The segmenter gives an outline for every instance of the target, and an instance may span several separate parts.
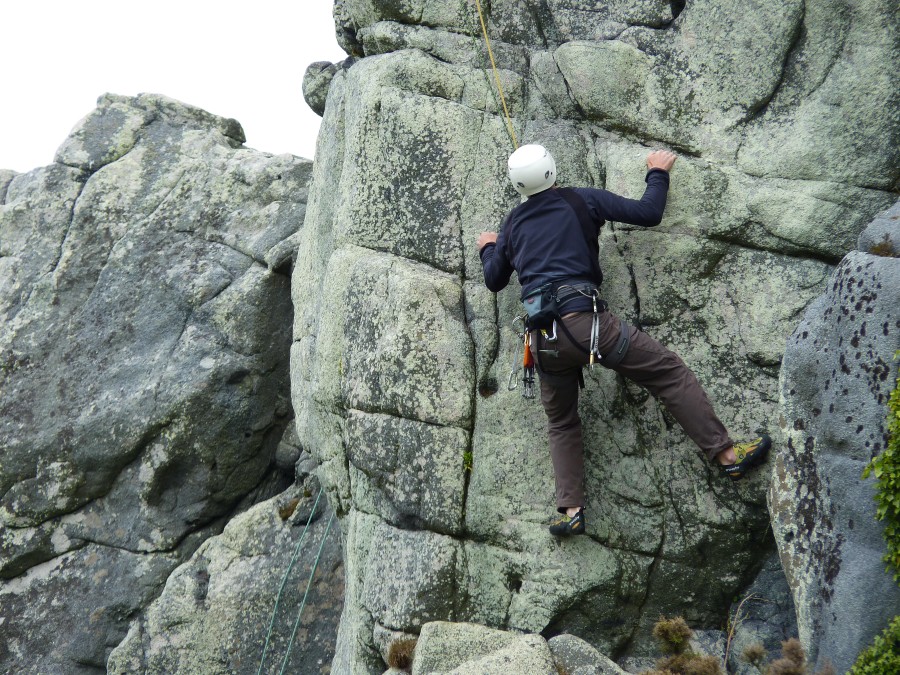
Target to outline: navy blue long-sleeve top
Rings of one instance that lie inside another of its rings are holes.
[[[485,245],[480,252],[486,287],[496,293],[508,285],[513,271],[517,272],[523,298],[547,282],[566,280],[595,280],[590,256],[596,256],[587,242],[575,210],[555,189],[548,189],[530,197],[511,211],[504,222],[496,242]],[[647,186],[640,200],[628,199],[604,190],[589,188],[575,188],[575,192],[585,200],[591,218],[590,235],[595,242],[601,226],[608,220],[643,226],[654,226],[660,224],[665,206],[669,184],[669,172],[652,168],[645,177]],[[567,311],[589,311],[589,303],[576,302],[567,307]]]

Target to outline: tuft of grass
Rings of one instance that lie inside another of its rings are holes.
[[[644,673],[644,675],[723,675],[719,661],[716,657],[700,655],[689,649],[689,640],[693,636],[693,632],[682,617],[667,618],[661,617],[653,627],[653,635],[661,644],[663,651],[670,655],[657,661],[655,669]]]
[[[771,662],[767,670],[767,675],[807,675],[806,656],[802,646],[796,638],[792,638],[782,643],[782,657]]]
[[[408,638],[404,638],[393,641],[389,646],[387,661],[390,667],[408,671],[412,666],[415,648],[417,643],[417,639]]]
[[[464,468],[464,472],[471,472],[473,467],[473,453],[470,449],[463,452]]]
[[[742,655],[743,660],[759,669],[760,669],[767,655],[767,651],[763,645],[759,643],[755,643],[746,647],[743,652]]]
[[[893,244],[889,235],[885,233],[881,241],[871,246],[869,253],[875,255],[885,257],[899,257],[894,254],[894,249]]]
[[[653,628],[653,636],[659,640],[662,646],[664,652],[674,654],[682,654],[687,648],[688,644],[693,632],[682,617],[676,617],[669,619],[661,616]]]
[[[656,665],[658,670],[675,675],[722,675],[719,660],[712,656],[702,656],[689,652],[684,652],[667,657],[658,661]]]
[[[300,502],[299,498],[292,499],[286,504],[280,507],[278,510],[279,515],[282,520],[286,520],[292,516]]]

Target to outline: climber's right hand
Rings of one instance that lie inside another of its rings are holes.
[[[674,153],[666,150],[656,150],[648,154],[646,161],[648,170],[655,169],[660,169],[667,172],[670,171],[677,157]]]

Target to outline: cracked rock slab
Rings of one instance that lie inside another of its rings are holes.
[[[343,595],[343,572],[340,533],[324,498],[313,513],[314,496],[304,496],[302,486],[296,486],[232,519],[220,535],[206,540],[193,556],[169,575],[162,593],[131,626],[126,637],[109,656],[108,673],[171,673],[216,672],[255,673],[261,665],[266,673],[278,672],[286,657],[292,672],[318,673],[331,659]],[[300,627],[287,657],[288,644],[311,576],[312,584],[299,620]],[[285,519],[285,504],[293,504],[295,511]],[[312,512],[310,529],[304,527]],[[285,592],[278,598],[283,581]]]
[[[134,98],[106,95],[61,146],[55,164],[10,178],[0,210],[0,520],[0,568],[7,592],[32,568],[66,559],[66,574],[76,580],[89,543],[165,561],[170,568],[194,549],[183,544],[199,531],[203,539],[221,526],[218,521],[264,480],[291,413],[287,379],[292,309],[289,296],[291,254],[282,245],[301,230],[312,162],[285,155],[273,156],[244,148],[239,124],[164,97],[146,94]],[[55,595],[33,596],[34,614],[23,614],[22,633],[36,636],[20,645],[36,669],[63,658],[30,622],[56,622],[65,611],[80,616],[77,602],[60,583]],[[129,584],[127,565],[109,565],[105,583],[121,589],[128,612],[112,612],[120,623],[160,589],[165,574],[150,578],[139,596]],[[72,628],[70,663],[92,663],[122,635],[118,622],[102,644]]]

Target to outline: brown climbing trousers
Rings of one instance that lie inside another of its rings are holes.
[[[579,381],[580,368],[588,363],[588,351],[591,333],[592,313],[584,312],[566,315],[562,320],[568,330],[584,349],[578,349],[561,328],[557,331],[558,341],[550,344],[536,331],[532,344],[540,376],[541,400],[548,418],[550,451],[555,475],[557,509],[563,513],[567,507],[584,506],[584,457],[581,420],[578,411]],[[733,445],[724,426],[713,410],[707,395],[692,372],[679,356],[636,328],[630,326],[630,346],[623,359],[612,369],[649,390],[679,423],[687,434],[705,453],[710,460]],[[600,315],[600,354],[609,354],[617,345],[620,335],[620,320],[608,310]],[[537,349],[559,350],[558,358],[541,353],[538,361]]]

